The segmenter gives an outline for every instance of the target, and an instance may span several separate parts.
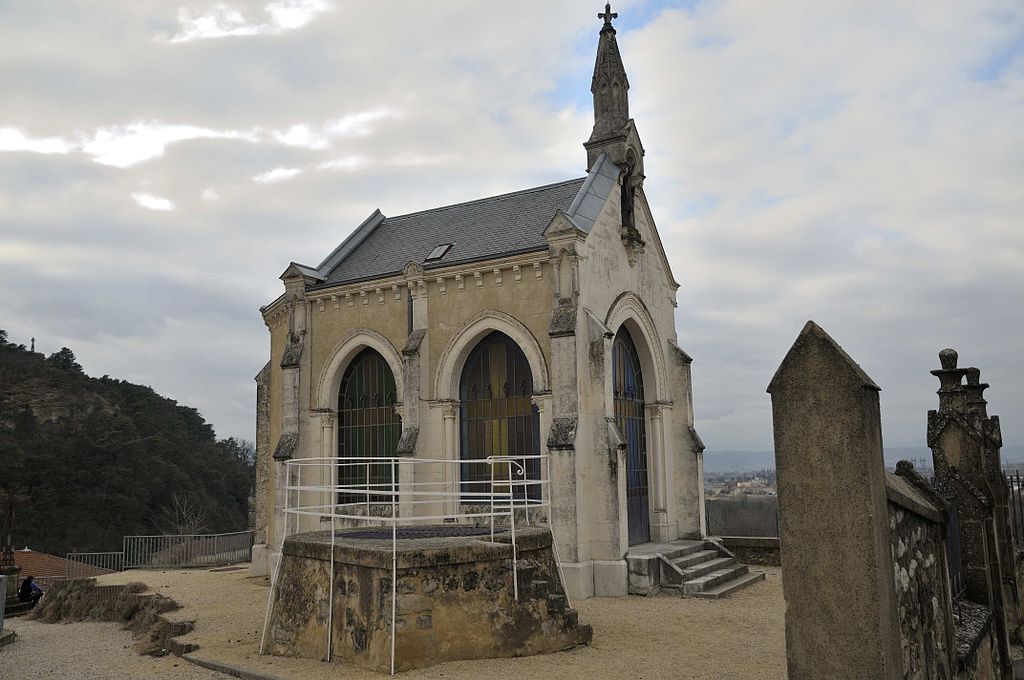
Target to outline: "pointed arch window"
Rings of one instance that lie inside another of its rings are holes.
[[[644,383],[639,356],[636,347],[628,330],[622,326],[614,338],[612,352],[613,362],[613,400],[615,420],[626,441],[626,492],[629,545],[647,542],[650,537],[648,465],[646,443]]]
[[[460,384],[460,456],[463,461],[481,460],[491,456],[537,456],[540,452],[539,411],[532,401],[533,386],[531,369],[522,349],[504,333],[493,331],[481,340],[468,357],[462,372]],[[504,480],[508,477],[508,465],[495,465],[493,471],[489,465],[464,463],[460,467],[463,502],[480,502],[491,490],[491,479]],[[524,458],[522,462],[528,479],[540,480],[540,464],[537,458]],[[516,498],[540,499],[539,485],[530,485],[525,493],[522,486],[516,488]],[[495,485],[497,491],[507,492],[507,486]]]
[[[363,458],[371,459],[393,457],[401,435],[401,418],[395,411],[397,392],[394,376],[389,365],[376,350],[366,347],[354,358],[345,371],[340,385],[338,403],[338,456],[346,459]],[[390,491],[392,483],[391,466],[385,462],[369,460],[364,464],[352,464],[351,460],[338,468],[338,485],[365,488],[370,491]],[[338,503],[373,502],[385,502],[391,499],[387,496],[340,492]]]

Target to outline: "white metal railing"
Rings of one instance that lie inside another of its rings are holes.
[[[285,461],[284,539],[302,530],[320,530],[319,522],[330,521],[332,554],[338,527],[378,526],[391,528],[392,558],[390,638],[391,648],[391,675],[395,673],[395,635],[398,527],[420,524],[467,523],[490,527],[489,538],[494,543],[496,533],[510,535],[514,597],[518,600],[518,555],[516,539],[516,522],[542,523],[550,530],[550,461],[546,454],[530,455],[496,455],[476,460],[382,457],[299,458]],[[331,661],[333,628],[334,585],[327,588],[329,599],[326,647],[326,660]],[[274,591],[270,589],[260,653],[265,653],[266,633],[271,614]],[[278,559],[273,581],[277,583],[283,559]],[[389,471],[390,479],[381,481],[381,469]],[[335,579],[333,558],[330,567],[330,583]],[[314,516],[318,524],[311,526]]]
[[[98,576],[104,574],[122,571],[124,562],[122,552],[90,552],[86,553],[68,553],[65,558],[65,578],[77,578]]]
[[[125,536],[123,542],[123,569],[163,567],[205,567],[250,561],[251,557],[252,531],[216,534]]]

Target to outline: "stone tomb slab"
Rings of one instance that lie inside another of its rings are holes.
[[[513,657],[561,651],[590,641],[591,627],[579,624],[576,611],[568,607],[552,551],[550,531],[532,526],[516,530],[519,597],[514,597],[511,534],[498,530],[492,543],[489,529],[474,531],[464,525],[398,527],[395,635],[395,671],[406,670],[454,660]],[[363,528],[336,531],[334,539],[334,576],[331,582],[331,531],[297,534],[284,541],[280,573],[274,586],[264,652],[272,654],[327,660],[329,644],[331,661],[349,663],[383,672],[391,671],[392,554],[391,528]]]

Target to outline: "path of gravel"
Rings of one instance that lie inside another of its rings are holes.
[[[590,680],[613,678],[716,680],[778,680],[785,679],[784,606],[780,569],[766,567],[767,579],[721,600],[663,597],[596,598],[576,603],[581,621],[594,625],[593,645],[562,653],[521,658],[449,663],[400,674],[407,680],[422,678],[516,680],[527,678],[567,678]],[[144,581],[154,590],[177,600],[184,608],[169,614],[168,618],[196,620],[194,631],[181,639],[201,645],[194,655],[290,680],[380,680],[386,676],[355,668],[310,660],[258,656],[257,651],[268,594],[267,580],[250,576],[247,570],[223,572],[199,571],[131,572],[101,577],[103,582]]]
[[[227,680],[228,676],[201,668],[175,657],[154,658],[137,654],[131,649],[132,635],[114,623],[86,623],[48,624],[16,618],[5,621],[5,627],[15,630],[19,637],[14,643],[0,650],[0,680],[135,680],[139,679],[168,680]]]

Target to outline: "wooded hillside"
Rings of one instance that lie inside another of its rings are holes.
[[[15,545],[58,555],[73,551],[120,551],[123,535],[235,531],[247,528],[247,498],[252,482],[252,444],[233,439],[217,441],[213,429],[195,409],[178,404],[146,387],[104,376],[96,379],[85,374],[68,347],[47,357],[7,341],[7,334],[0,329],[0,486],[16,493]]]

